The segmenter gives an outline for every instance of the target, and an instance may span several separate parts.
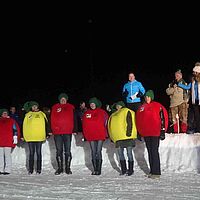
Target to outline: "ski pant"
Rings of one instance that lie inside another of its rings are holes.
[[[42,146],[42,142],[28,142],[29,150],[29,160],[34,160],[34,156],[36,151],[37,159],[38,160],[42,160],[42,152],[41,154]]]
[[[54,139],[56,148],[56,157],[64,158],[63,157],[63,146],[64,148],[64,152],[65,158],[69,157],[72,158],[71,152],[71,148],[72,134],[60,134],[58,135],[54,135]]]
[[[99,140],[95,141],[91,141],[90,144],[92,159],[93,160],[102,160],[102,152],[103,140]]]
[[[134,111],[135,113],[142,104],[141,102],[136,102],[134,103],[127,103],[127,108],[128,108]]]
[[[173,107],[170,108],[172,117],[172,121],[174,125],[175,124],[177,120],[176,117],[177,113],[179,116],[180,121],[186,124],[187,124],[188,110],[188,104],[185,102],[183,102],[183,103],[177,106]]]
[[[192,105],[194,113],[194,118],[195,130],[196,132],[200,132],[200,105],[196,104],[194,104]]]
[[[11,152],[12,148],[10,147],[0,147],[0,172],[6,172],[10,173],[11,171],[12,161],[11,156]]]
[[[121,147],[117,148],[118,153],[119,157],[119,160],[125,160],[124,151],[126,149],[127,156],[129,161],[133,161],[133,148],[134,147],[130,146],[125,148]]]
[[[159,137],[155,137],[149,136],[148,137],[144,137],[144,139],[147,149],[149,161],[150,169],[150,173],[156,175],[161,175],[160,163],[159,148],[160,141]]]

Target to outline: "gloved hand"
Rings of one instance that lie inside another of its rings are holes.
[[[164,140],[165,138],[165,129],[164,129],[160,131],[160,140]]]
[[[48,133],[47,132],[46,139],[49,139],[50,138],[50,134]]]
[[[13,144],[17,144],[18,142],[18,136],[13,136]]]
[[[144,95],[140,90],[136,96],[138,98],[140,98],[144,96]]]
[[[110,105],[106,105],[106,109],[108,112],[112,112],[111,111]]]
[[[122,95],[123,97],[127,97],[129,92],[128,92],[126,88]]]
[[[136,97],[137,99],[137,96],[138,92],[135,93],[135,94],[131,96],[131,98],[133,101]]]

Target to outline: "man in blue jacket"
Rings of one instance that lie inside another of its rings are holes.
[[[135,112],[136,112],[141,104],[141,98],[145,93],[145,89],[142,84],[142,83],[136,80],[135,77],[134,73],[130,72],[128,76],[129,76],[129,80],[128,82],[124,84],[123,89],[123,96],[125,99],[126,105],[127,103],[127,107]]]
[[[145,89],[142,84],[142,83],[136,80],[133,72],[130,72],[128,76],[129,80],[128,82],[124,84],[123,89],[123,90],[122,94],[125,100],[124,100],[126,103],[126,107],[136,112],[141,105],[142,105],[141,98],[145,93]],[[140,134],[137,131],[137,139],[141,141],[142,141]]]

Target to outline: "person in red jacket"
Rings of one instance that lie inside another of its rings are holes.
[[[147,176],[150,178],[159,178],[161,174],[160,163],[159,149],[160,139],[163,140],[165,139],[165,130],[167,130],[168,124],[168,114],[166,108],[158,102],[154,101],[154,93],[152,90],[148,90],[145,94],[145,102],[141,105],[136,113],[136,127],[139,132],[144,139],[146,146],[148,154],[150,170],[150,174]]]
[[[94,170],[91,175],[99,175],[101,174],[102,162],[102,149],[103,143],[105,140],[108,134],[107,127],[108,115],[106,111],[101,108],[101,101],[95,97],[94,97],[89,100],[89,104],[90,108],[84,113],[82,122],[83,130],[83,134],[87,141],[89,142],[91,150],[92,162]]]
[[[68,100],[68,95],[65,93],[61,93],[58,97],[59,103],[54,104],[51,109],[50,121],[51,125],[52,134],[54,135],[54,139],[56,148],[56,158],[58,166],[58,168],[55,173],[55,175],[59,175],[59,174],[63,173],[63,149],[64,147],[65,165],[65,170],[66,174],[72,174],[71,167],[70,169],[72,157],[71,150],[72,133],[77,132],[77,124],[75,114],[75,106],[67,102]]]
[[[7,109],[0,109],[0,174],[7,175],[11,173],[12,163],[11,152],[14,147],[15,149],[16,144],[17,144],[20,137],[20,129],[18,124],[14,119],[9,117],[8,113],[9,113]]]

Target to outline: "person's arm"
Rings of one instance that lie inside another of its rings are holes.
[[[142,84],[143,83],[139,83],[139,91],[138,95],[140,95],[142,97],[145,93],[145,89]]]
[[[126,85],[124,85],[122,93],[122,95],[125,99],[127,97],[129,92],[128,91],[126,87],[124,86]]]
[[[18,132],[15,122],[13,125],[13,144],[17,144],[18,142]]]
[[[49,120],[46,118],[45,117],[45,123],[46,135],[47,139],[51,134],[51,128]]]
[[[74,113],[74,124],[73,133],[77,133],[78,131],[78,123],[76,110],[74,109],[73,113],[74,111],[73,115]]]
[[[161,125],[160,136],[160,140],[164,140],[165,138],[165,131],[166,133],[165,128],[165,122],[164,113],[162,108],[160,108],[160,113]]]
[[[178,87],[182,88],[183,89],[187,90],[191,89],[192,84],[190,83],[187,85],[179,83],[178,82]]]
[[[166,94],[169,95],[175,94],[174,93],[174,87],[168,87],[166,90]]]
[[[109,115],[105,112],[104,118],[105,122],[104,125],[105,123],[106,131],[106,138],[109,138],[108,129],[108,125]]]
[[[128,111],[126,118],[127,125],[126,136],[130,137],[132,132],[133,123],[132,122],[132,116],[130,111]]]
[[[17,128],[15,122],[13,125],[13,136],[18,136],[18,133]]]

